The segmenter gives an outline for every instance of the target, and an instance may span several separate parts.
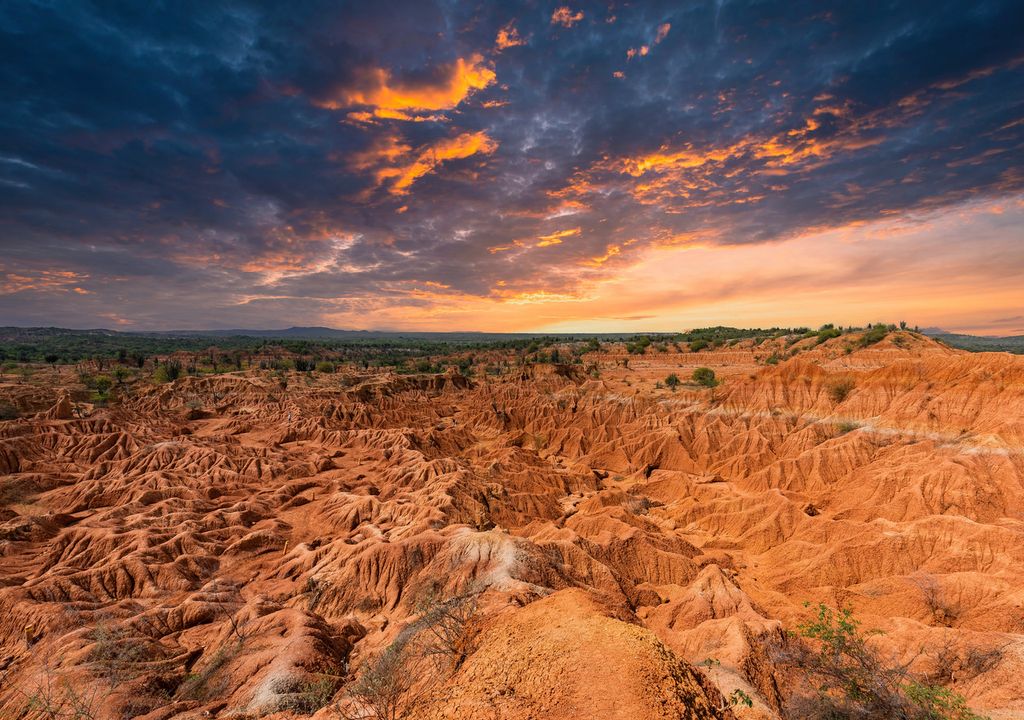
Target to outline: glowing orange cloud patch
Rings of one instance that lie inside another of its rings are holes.
[[[663,23],[658,27],[656,37],[653,44],[659,44],[668,34],[671,28],[671,23]]]
[[[617,245],[611,245],[607,246],[606,251],[603,255],[592,258],[585,264],[593,266],[600,266],[621,252],[621,248]]]
[[[513,22],[509,22],[499,30],[496,38],[495,45],[496,50],[500,51],[512,47],[525,45],[525,41],[519,35],[515,27]]]
[[[0,295],[12,294],[27,291],[55,291],[66,292],[73,291],[79,294],[91,294],[78,286],[81,282],[88,279],[90,275],[67,271],[56,271],[44,270],[33,274],[25,274],[10,272],[0,273]]]
[[[481,54],[474,54],[468,59],[459,58],[453,63],[443,67],[441,76],[438,80],[423,82],[406,81],[394,78],[388,70],[381,68],[370,68],[363,70],[355,88],[342,88],[332,97],[316,102],[319,106],[329,109],[338,109],[360,105],[372,107],[375,117],[402,119],[413,119],[413,113],[420,113],[451,109],[460,104],[473,92],[487,87],[496,81],[495,72],[485,64]]]
[[[622,163],[622,170],[636,178],[651,170],[655,170],[667,167],[682,168],[695,168],[713,162],[720,162],[728,158],[734,152],[734,148],[713,149],[709,151],[698,151],[688,145],[683,149],[672,153],[664,146],[656,152],[634,159],[625,159]]]
[[[576,228],[558,231],[551,234],[539,237],[535,247],[545,247],[560,244],[563,238],[578,235],[581,231],[581,226]]]
[[[479,153],[486,154],[493,153],[499,145],[483,131],[464,133],[452,138],[446,138],[421,150],[413,160],[406,164],[377,170],[376,177],[378,184],[382,184],[385,180],[394,179],[390,189],[393,194],[399,195],[406,194],[410,186],[423,176],[429,173],[446,161],[467,158]]]
[[[568,28],[581,21],[584,17],[584,13],[580,11],[573,13],[568,6],[561,6],[554,11],[551,20],[551,24],[558,24]]]
[[[372,145],[364,151],[352,154],[348,161],[349,166],[354,170],[359,171],[370,169],[385,164],[394,164],[411,152],[412,148],[400,140],[396,134],[392,133],[376,137]]]

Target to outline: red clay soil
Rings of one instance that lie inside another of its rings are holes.
[[[140,386],[113,405],[76,415],[71,376],[46,385],[0,384],[0,400],[28,414],[0,427],[0,718],[39,717],[40,697],[91,699],[92,717],[190,720],[211,717],[341,718],[359,712],[346,698],[367,667],[418,629],[431,598],[474,597],[465,647],[411,682],[400,711],[421,718],[733,718],[779,718],[779,676],[765,648],[808,616],[804,602],[850,605],[865,625],[885,632],[872,640],[882,653],[948,685],[992,719],[1024,716],[1024,358],[1000,353],[968,354],[908,333],[894,333],[877,345],[847,353],[841,337],[769,366],[762,362],[779,348],[744,343],[712,352],[594,353],[580,366],[536,365],[502,376],[357,374],[293,375],[286,389],[259,371]],[[713,389],[687,385],[675,392],[654,385],[672,371],[685,380],[698,365],[712,367],[725,382]],[[725,708],[737,688],[753,698],[753,707]]]

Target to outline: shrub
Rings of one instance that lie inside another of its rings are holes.
[[[705,387],[715,387],[718,383],[714,372],[712,369],[705,367],[700,367],[694,370],[691,377],[694,382]]]
[[[405,716],[416,700],[412,691],[417,675],[408,664],[410,634],[403,633],[373,660],[364,664],[357,680],[348,686],[335,708],[337,715],[345,720],[369,718],[373,720],[397,720]]]
[[[289,710],[307,715],[311,715],[329,704],[341,683],[340,674],[324,673],[318,673],[316,677],[306,681],[280,699],[278,706],[278,710]]]
[[[332,373],[335,371],[335,367],[334,363],[327,361],[321,361],[316,364],[316,371],[322,373]]]
[[[842,336],[842,331],[829,325],[830,326],[825,326],[816,333],[817,337],[817,340],[816,344],[820,344],[830,339]]]
[[[177,360],[167,360],[156,368],[154,375],[154,379],[160,383],[172,382],[176,380],[181,376],[182,370],[181,362]]]
[[[46,660],[42,674],[31,689],[18,691],[25,699],[15,716],[29,720],[99,720],[102,701],[101,688],[93,682],[92,687],[82,687],[74,685],[65,678],[58,678],[55,671]]]
[[[876,324],[863,334],[859,342],[861,347],[866,347],[878,343],[888,335],[890,331],[888,327],[882,324]]]
[[[798,626],[798,633],[790,633],[784,649],[776,648],[774,661],[796,673],[796,693],[789,698],[787,717],[811,720],[826,718],[838,720],[858,718],[866,720],[888,720],[895,717],[904,720],[983,720],[968,708],[963,697],[943,687],[931,685],[911,674],[905,666],[888,666],[867,643],[868,637],[878,632],[863,633],[849,608],[834,609],[819,603],[813,619]]]
[[[827,386],[827,392],[832,401],[837,404],[842,402],[848,397],[850,392],[854,389],[855,383],[853,379],[849,377],[842,377],[831,380]]]
[[[854,422],[847,421],[843,421],[836,424],[836,429],[839,435],[843,435],[848,433],[859,428],[861,426]]]
[[[710,344],[707,340],[703,339],[699,339],[694,341],[689,344],[689,352],[698,352],[710,346]]]
[[[0,406],[0,421],[16,419],[20,417],[20,413],[16,407],[8,403],[2,403]]]
[[[673,373],[666,377],[664,384],[668,387],[674,392],[678,387],[681,383],[681,381],[677,374]]]
[[[638,336],[631,342],[626,342],[626,349],[629,354],[645,354],[647,347],[651,346],[651,339],[647,336]]]
[[[941,625],[950,626],[958,617],[960,613],[960,608],[948,598],[942,587],[934,576],[925,574],[911,579],[920,591],[922,598],[932,617],[933,621]]]
[[[136,677],[140,672],[139,664],[154,659],[146,646],[146,639],[139,637],[133,637],[127,629],[100,624],[90,634],[90,638],[95,642],[89,653],[89,659],[97,665],[97,673],[108,680],[113,686]]]
[[[420,636],[419,642],[423,655],[434,659],[442,670],[457,669],[473,650],[475,635],[473,631],[473,621],[477,607],[476,595],[470,593],[456,596],[444,601],[438,601],[428,598],[420,607],[422,614],[414,627]]]

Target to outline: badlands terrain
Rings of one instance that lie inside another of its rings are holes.
[[[0,378],[0,403],[17,410],[0,429],[0,718],[191,720],[203,718],[617,718],[811,718],[815,681],[791,661],[819,604],[853,611],[876,658],[928,684],[963,696],[974,712],[997,720],[1024,716],[1024,356],[957,351],[916,333],[896,331],[867,346],[857,337],[747,339],[694,352],[684,342],[627,354],[623,343],[606,343],[566,364],[525,362],[511,350],[479,352],[459,370],[404,374],[343,363],[323,372],[245,370],[158,382],[139,376],[97,404],[73,366],[39,366],[31,376]],[[696,367],[711,367],[719,383],[714,388],[689,382]]]

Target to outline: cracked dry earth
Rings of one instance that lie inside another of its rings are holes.
[[[450,672],[433,671],[407,712],[413,718],[779,718],[782,680],[764,648],[807,616],[804,601],[851,605],[883,652],[927,675],[939,650],[990,652],[984,666],[954,663],[943,680],[991,718],[1024,718],[1024,358],[999,353],[969,354],[898,332],[875,346],[848,353],[834,340],[774,366],[757,365],[751,343],[706,353],[651,353],[634,359],[610,352],[588,356],[601,370],[596,380],[573,366],[536,365],[505,376],[338,374],[307,379],[293,374],[286,390],[259,372],[180,380],[165,386],[140,386],[114,406],[73,418],[62,386],[0,385],[0,397],[30,413],[0,425],[0,463],[4,492],[0,515],[0,717],[16,717],[27,696],[46,682],[99,690],[97,718],[340,717],[335,705],[366,663],[407,634],[427,598],[475,593],[474,637]],[[657,390],[653,380],[700,365],[713,367],[725,383],[714,389]],[[725,710],[723,698],[739,687],[755,705]],[[853,386],[844,399],[829,391],[839,377]],[[324,696],[310,708],[301,703],[314,691]]]

